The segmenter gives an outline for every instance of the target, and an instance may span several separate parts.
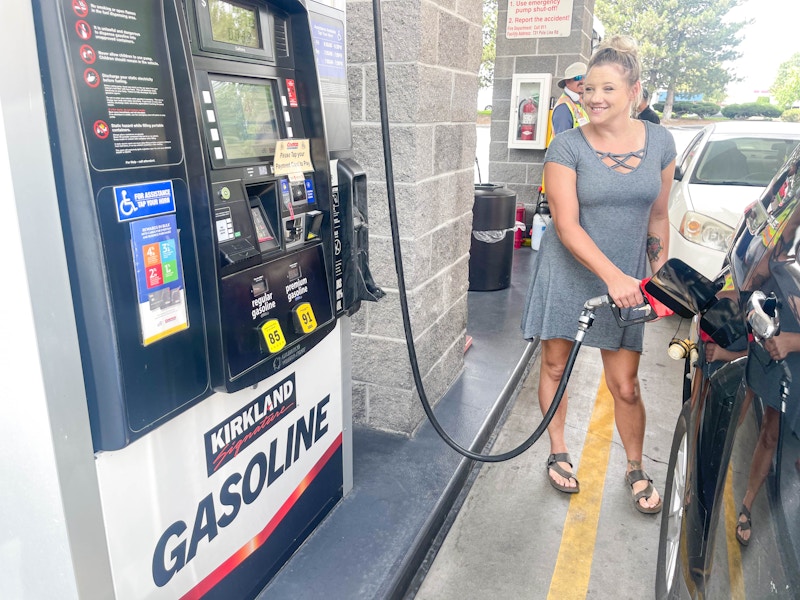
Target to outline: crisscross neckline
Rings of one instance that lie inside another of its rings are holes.
[[[644,146],[639,149],[629,152],[622,153],[597,150],[588,138],[585,131],[580,129],[581,135],[591,151],[594,152],[599,161],[610,171],[623,175],[627,175],[636,171],[643,162],[647,151],[649,136],[650,132],[646,122],[638,121],[644,128]],[[631,164],[632,159],[636,164]]]
[[[641,164],[646,150],[642,148],[635,151],[624,153],[619,153],[605,152],[594,150],[597,156],[605,166],[611,170],[622,173],[629,173],[635,170]],[[635,165],[628,164],[631,159],[639,159]],[[607,163],[607,159],[611,161],[611,164]]]

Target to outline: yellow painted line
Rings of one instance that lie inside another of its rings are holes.
[[[733,475],[732,462],[729,462],[724,492],[724,510],[725,516],[724,525],[727,551],[730,586],[731,600],[745,600],[744,580],[740,545],[735,536],[736,524],[738,520],[738,509],[733,495],[732,482]]]
[[[602,376],[580,460],[579,478],[581,491],[571,497],[563,531],[561,544],[548,594],[548,600],[585,599],[587,595],[602,497],[612,440],[614,421],[613,398]]]

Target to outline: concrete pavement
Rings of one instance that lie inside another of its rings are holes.
[[[626,458],[612,419],[610,395],[601,388],[602,367],[599,350],[583,347],[570,380],[566,437],[583,491],[573,497],[557,492],[547,483],[544,466],[549,450],[546,436],[524,455],[509,462],[483,465],[416,595],[416,600],[480,600],[490,598],[560,599],[569,598],[615,599],[653,597],[660,517],[641,514],[634,509],[629,488],[624,481]],[[672,316],[647,325],[640,380],[648,417],[645,445],[645,467],[663,496],[673,428],[679,411],[683,362],[670,360],[665,351],[674,333],[686,334],[689,323]],[[509,449],[527,437],[541,419],[535,392],[538,382],[538,358],[496,441],[492,454]]]

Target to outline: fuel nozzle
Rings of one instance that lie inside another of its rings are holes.
[[[607,305],[611,303],[610,299],[608,295],[603,295],[588,299],[584,305],[584,310],[594,310],[602,306]]]
[[[647,295],[643,295],[643,303],[638,306],[625,309],[625,316],[622,309],[616,305],[609,295],[603,295],[588,299],[584,305],[583,313],[593,313],[597,308],[608,305],[620,327],[626,327],[650,321],[658,318],[649,301]]]
[[[608,295],[603,295],[587,300],[579,317],[579,324],[578,331],[575,338],[576,342],[582,342],[585,335],[588,330],[592,325],[595,318],[595,310],[600,307],[611,303],[610,299]]]
[[[609,295],[603,295],[588,299],[585,303],[579,319],[579,331],[575,341],[582,341],[584,335],[594,321],[596,309],[606,305],[610,307],[619,327],[626,327],[650,321],[658,317],[645,296],[643,304],[637,307],[626,309],[626,316],[623,316],[622,311],[614,302]]]

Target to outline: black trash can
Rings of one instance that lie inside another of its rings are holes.
[[[469,291],[491,291],[503,289],[510,285],[513,250],[516,201],[516,193],[500,185],[487,183],[475,185],[475,196],[473,208],[473,219],[469,266]]]

